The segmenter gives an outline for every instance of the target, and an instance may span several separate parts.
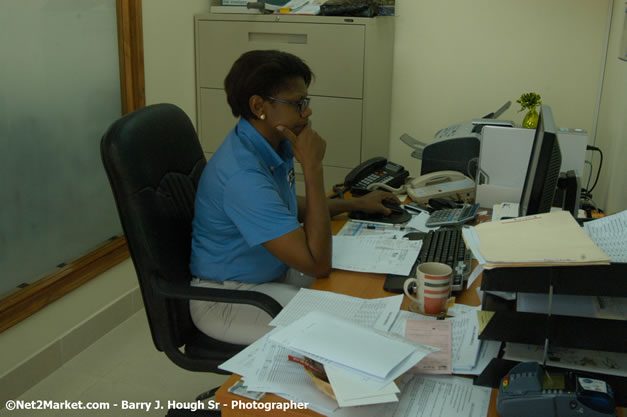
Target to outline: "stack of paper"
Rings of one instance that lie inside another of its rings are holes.
[[[402,384],[397,386],[398,377],[413,367],[424,358],[438,352],[437,348],[413,342],[405,338],[408,322],[421,320],[426,323],[436,323],[435,318],[406,311],[399,311],[402,295],[369,300],[321,291],[302,289],[270,324],[278,327],[220,366],[221,369],[242,375],[247,391],[271,392],[294,402],[307,402],[310,409],[327,416],[340,417],[400,416],[409,411],[415,414],[429,406],[441,409],[453,408],[467,415],[478,416],[485,415],[491,389],[472,386],[472,380],[448,376],[435,376],[431,377],[404,375]],[[477,353],[478,344],[473,342],[478,332],[470,314],[477,314],[473,308],[459,314],[457,319],[448,325],[452,329],[449,353],[453,370],[480,357],[473,370],[481,367],[482,357],[491,353]],[[307,356],[323,363],[337,401],[331,398],[318,389],[300,364],[288,360],[288,355]],[[443,394],[451,389],[465,391],[464,401]]]
[[[464,228],[463,235],[467,245],[472,251],[479,264],[468,279],[468,287],[484,268],[527,266],[588,265],[603,264],[609,264],[610,259],[592,240],[577,223],[570,213],[565,211],[559,211],[505,220],[483,223],[475,227]]]
[[[394,381],[430,353],[437,349],[415,343],[388,333],[378,332],[372,329],[349,322],[323,312],[311,312],[289,325],[276,331],[270,336],[270,340],[292,351],[313,359],[324,364],[331,386],[340,406],[349,406],[398,401],[396,395],[399,391]]]
[[[479,340],[478,335],[481,331],[478,317],[479,307],[463,306],[465,307],[456,309],[459,313],[442,321],[438,321],[436,326],[432,321],[436,318],[405,311],[400,311],[390,331],[420,343],[439,348],[439,352],[430,354],[410,371],[418,374],[435,373],[450,373],[470,375],[479,375],[499,353],[501,342],[495,341]],[[445,340],[446,336],[450,339],[447,346]]]

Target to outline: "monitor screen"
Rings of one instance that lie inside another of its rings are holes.
[[[523,216],[541,213],[549,212],[552,205],[559,176],[561,163],[561,155],[551,108],[546,105],[542,105],[532,147],[519,207],[519,215]]]

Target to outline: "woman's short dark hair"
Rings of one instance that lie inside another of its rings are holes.
[[[309,68],[300,58],[292,54],[276,50],[254,50],[242,54],[234,63],[224,82],[227,100],[235,117],[241,116],[246,119],[253,119],[257,117],[250,110],[249,100],[251,96],[258,95],[262,97],[273,96],[287,88],[290,81],[295,78],[302,78],[308,87],[314,75]]]

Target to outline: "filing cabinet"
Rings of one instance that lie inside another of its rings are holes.
[[[208,157],[213,153],[236,122],[227,103],[223,85],[224,79],[234,61],[244,52],[257,49],[277,49],[292,53],[303,59],[316,75],[309,89],[313,113],[311,119],[313,126],[328,143],[324,161],[325,185],[329,190],[333,184],[341,183],[345,175],[360,162],[375,156],[388,156],[389,138],[393,41],[393,17],[361,18],[285,15],[202,14],[195,16],[196,61],[197,125],[202,146]],[[304,186],[300,165],[296,163],[296,185],[298,194],[303,194]]]

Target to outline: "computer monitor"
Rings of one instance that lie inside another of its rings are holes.
[[[541,213],[549,212],[552,205],[559,176],[561,163],[561,155],[551,108],[546,105],[542,105],[532,147],[527,171],[519,207],[519,216],[523,216]]]

